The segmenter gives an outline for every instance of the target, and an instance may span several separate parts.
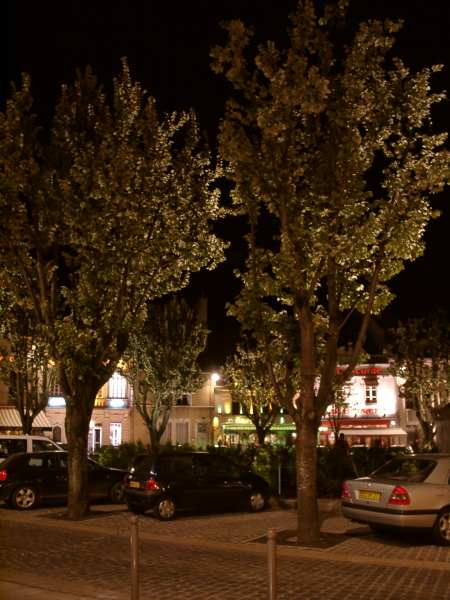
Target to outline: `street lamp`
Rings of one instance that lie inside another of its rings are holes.
[[[214,429],[214,417],[215,407],[214,396],[215,386],[217,382],[220,378],[220,375],[214,372],[210,377],[210,428],[211,436],[210,443],[214,446],[214,436],[215,438]]]

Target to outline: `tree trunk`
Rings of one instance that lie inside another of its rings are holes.
[[[433,423],[426,421],[422,416],[420,409],[417,408],[415,412],[416,412],[416,416],[419,422],[422,432],[422,436],[421,443],[422,447],[427,448],[431,448],[434,443]]]
[[[266,433],[266,429],[261,427],[256,426],[256,433],[258,441],[258,445],[263,446],[265,442]]]
[[[317,450],[316,445],[317,423],[315,407],[315,393],[314,330],[311,312],[308,305],[304,305],[301,310],[300,326],[301,342],[301,374],[300,405],[300,417],[296,419],[297,438],[296,443],[297,456],[296,460],[297,482],[297,504],[298,508],[297,537],[298,543],[303,542],[309,543],[318,540],[320,535],[320,528],[317,495],[316,473],[317,469]]]
[[[29,414],[25,414],[21,413],[22,428],[23,434],[28,435],[32,433],[32,430],[33,416],[27,415]]]
[[[150,449],[152,453],[157,453],[159,448],[159,438],[157,429],[155,424],[153,422],[147,424],[148,429],[149,433]]]
[[[89,425],[95,400],[96,391],[91,390],[89,385],[75,391],[75,397],[67,400],[66,420],[65,427],[69,447],[68,462],[69,487],[68,494],[68,518],[75,520],[79,519],[89,514],[88,470],[88,441]]]

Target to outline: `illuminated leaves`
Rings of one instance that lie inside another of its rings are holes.
[[[50,131],[39,130],[33,115],[29,76],[24,76],[22,87],[13,91],[5,112],[0,115],[0,205],[3,217],[0,227],[1,283],[15,295],[28,298],[51,346],[52,355],[64,366],[69,381],[75,386],[86,377],[98,378],[99,383],[108,379],[125,348],[128,337],[140,321],[147,301],[183,287],[188,283],[190,272],[213,267],[223,259],[223,243],[212,233],[211,224],[221,215],[215,183],[218,173],[212,166],[208,152],[202,146],[195,116],[192,112],[160,115],[154,102],[131,77],[127,63],[123,59],[121,71],[114,80],[112,98],[108,97],[90,69],[81,74],[73,85],[63,86],[55,108],[53,124]]]

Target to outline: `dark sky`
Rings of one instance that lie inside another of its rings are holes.
[[[37,109],[44,114],[49,114],[60,83],[73,81],[75,69],[90,64],[102,80],[107,81],[119,70],[121,56],[127,56],[133,74],[157,100],[160,107],[166,109],[194,108],[207,135],[213,141],[223,108],[226,91],[225,85],[209,68],[209,48],[223,39],[219,21],[239,17],[253,25],[261,34],[279,40],[283,39],[287,15],[295,5],[294,1],[258,0],[192,0],[188,2],[155,2],[151,0],[65,0],[61,3],[50,0],[9,0],[1,5],[7,13],[2,22],[7,29],[2,38],[7,58],[6,77],[2,77],[1,86],[2,108],[9,81],[18,82],[22,70],[31,74]],[[444,215],[428,227],[426,253],[394,280],[392,286],[398,296],[380,322],[391,325],[397,318],[425,314],[440,307],[448,309],[450,302],[450,270],[448,265],[450,224],[449,190],[434,200],[434,206],[443,209]],[[353,18],[389,17],[405,19],[404,28],[398,38],[397,53],[414,69],[433,63],[450,63],[449,33],[450,29],[450,2],[434,0],[354,0],[351,12]],[[224,319],[224,304],[238,289],[230,274],[239,254],[241,228],[236,224],[231,230],[235,241],[230,256],[234,260],[207,277],[194,277],[195,287],[202,286],[210,298],[210,326],[214,331],[211,340],[209,356],[211,363],[220,362],[224,352],[231,347],[233,336],[233,322]],[[448,104],[436,116],[436,124],[448,130]],[[447,68],[436,80],[436,87],[450,89],[449,72]]]

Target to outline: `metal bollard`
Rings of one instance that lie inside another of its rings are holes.
[[[138,525],[138,517],[134,515],[130,517],[131,529],[130,541],[131,559],[131,600],[139,600],[139,548]]]
[[[267,536],[268,562],[269,600],[277,600],[277,563],[276,540],[276,530],[273,528],[269,528]]]

